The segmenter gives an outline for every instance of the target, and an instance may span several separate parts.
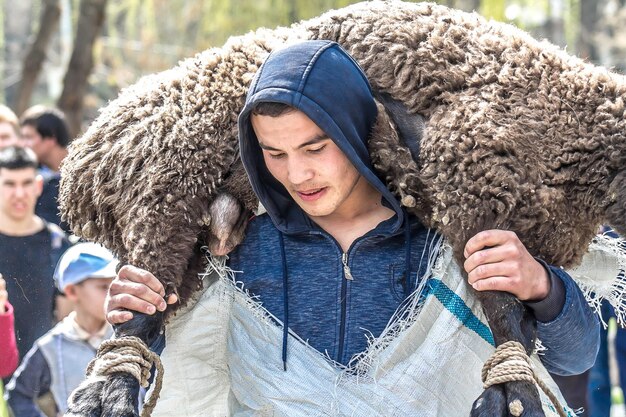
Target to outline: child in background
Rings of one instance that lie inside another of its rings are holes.
[[[7,387],[8,403],[15,415],[22,417],[38,417],[43,416],[37,405],[37,398],[49,392],[53,395],[59,416],[67,410],[67,400],[70,394],[84,379],[87,366],[94,357],[101,342],[112,336],[112,329],[105,319],[104,305],[109,285],[116,274],[117,261],[110,252],[101,246],[91,243],[79,243],[68,249],[61,257],[54,273],[54,278],[57,286],[74,305],[75,310],[36,342],[26,356]]]
[[[8,294],[6,290],[6,284],[0,273],[0,417],[7,417],[8,413],[3,395],[3,385],[1,379],[10,376],[18,365],[18,352],[15,338],[13,308],[8,301]]]

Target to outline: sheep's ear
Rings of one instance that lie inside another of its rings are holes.
[[[376,98],[383,106],[393,121],[397,128],[400,139],[409,149],[412,157],[416,162],[419,160],[420,148],[421,143],[424,133],[426,127],[425,118],[419,114],[409,112],[406,106],[401,102],[394,99],[389,95],[385,93],[377,93]]]

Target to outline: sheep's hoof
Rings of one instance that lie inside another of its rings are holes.
[[[116,373],[106,377],[106,380],[82,385],[77,388],[72,394],[68,403],[68,409],[65,416],[72,417],[139,417],[137,410],[139,393],[139,386],[136,380],[128,374]]]
[[[501,385],[495,385],[486,389],[473,404],[470,417],[506,417],[508,416],[506,408],[506,398],[504,390]]]
[[[526,382],[511,382],[492,386],[486,389],[474,403],[470,415],[472,417],[545,417],[538,392],[534,384]]]

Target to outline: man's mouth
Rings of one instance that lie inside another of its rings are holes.
[[[23,210],[27,207],[26,203],[21,202],[17,202],[12,204],[13,208],[17,210]]]
[[[312,201],[316,200],[322,196],[326,190],[326,186],[321,188],[311,189],[308,190],[296,191],[296,193],[302,200],[307,201]]]

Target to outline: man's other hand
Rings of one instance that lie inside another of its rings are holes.
[[[164,311],[168,304],[172,304],[177,302],[177,296],[173,294],[169,296],[166,304],[164,287],[153,274],[148,271],[129,265],[125,265],[120,269],[116,278],[112,283],[110,287],[106,302],[106,306],[107,320],[112,324],[117,324],[125,322],[133,318],[132,311],[140,312],[151,315],[157,311]]]
[[[535,259],[530,254],[514,232],[499,230],[487,230],[479,233],[472,237],[467,243],[464,250],[465,257],[464,268],[468,275],[468,281],[476,291],[492,290],[509,292],[522,301],[538,301],[543,299],[550,293],[550,279],[545,268]]]

